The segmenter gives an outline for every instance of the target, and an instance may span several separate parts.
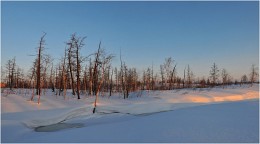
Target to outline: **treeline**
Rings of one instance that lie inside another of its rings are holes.
[[[113,67],[112,60],[115,56],[112,54],[107,53],[100,42],[95,53],[86,55],[82,55],[81,50],[85,44],[86,37],[80,37],[73,33],[64,46],[64,56],[60,58],[59,62],[55,64],[53,58],[49,55],[45,53],[45,40],[46,32],[40,39],[35,59],[29,71],[26,75],[23,70],[17,65],[15,57],[12,59],[7,61],[5,68],[1,67],[1,83],[3,83],[12,90],[14,88],[29,88],[33,89],[35,94],[39,96],[38,100],[40,103],[40,95],[46,92],[46,89],[51,89],[57,95],[62,95],[66,100],[66,93],[67,89],[72,89],[72,95],[76,95],[79,100],[82,95],[94,95],[97,99],[100,92],[106,92],[110,96],[114,93],[121,93],[124,99],[128,98],[130,92],[141,90],[170,90],[182,88],[199,88],[212,87],[220,85],[224,87],[231,84],[242,84],[259,82],[258,77],[258,70],[253,64],[249,75],[243,75],[240,80],[236,80],[234,81],[230,73],[228,73],[226,69],[219,69],[215,62],[210,69],[208,78],[196,78],[190,66],[188,64],[181,74],[177,74],[177,65],[172,57],[166,58],[163,64],[161,64],[159,72],[154,72],[154,66],[149,67],[141,73],[138,73],[136,68],[132,68],[127,66],[126,62],[122,60],[120,52],[120,67]],[[31,100],[34,100],[34,95],[32,95]]]

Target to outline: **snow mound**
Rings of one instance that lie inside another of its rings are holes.
[[[65,121],[75,118],[83,116],[88,116],[86,117],[91,118],[93,114],[92,113],[92,109],[94,109],[90,106],[88,107],[83,107],[76,109],[73,110],[56,117],[52,118],[44,119],[32,120],[28,121],[24,121],[24,123],[27,127],[32,128],[34,128],[42,126],[46,126],[59,123]]]
[[[76,118],[83,117],[85,118],[83,119],[98,118],[103,117],[105,113],[106,114],[117,113],[135,115],[135,116],[140,115],[152,114],[155,113],[169,111],[181,108],[200,105],[202,104],[196,103],[198,104],[187,103],[181,103],[177,104],[167,103],[162,103],[159,102],[155,103],[136,103],[129,105],[103,105],[97,106],[96,111],[97,112],[93,114],[93,106],[83,107],[78,108],[71,111],[66,112],[63,114],[59,116],[51,118],[42,119],[25,121],[24,123],[27,127],[32,128],[34,128],[56,124]]]

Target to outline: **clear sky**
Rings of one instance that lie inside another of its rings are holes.
[[[120,48],[122,52],[122,57],[130,67],[136,67],[141,71],[154,63],[154,69],[159,69],[159,65],[163,63],[165,58],[171,56],[176,62],[179,75],[182,76],[184,67],[189,64],[195,75],[208,77],[210,68],[215,61],[220,69],[226,68],[228,72],[236,78],[240,78],[241,74],[248,74],[252,64],[259,65],[259,5],[257,1],[245,2],[180,2],[176,1],[168,2],[89,2],[85,1],[77,2],[48,2],[1,2],[2,11],[1,24],[2,31],[1,58],[1,64],[4,65],[7,60],[16,56],[17,64],[27,71],[32,64],[34,57],[28,55],[36,54],[36,48],[43,33],[43,31],[47,33],[46,38],[46,53],[50,54],[58,61],[64,53],[65,43],[69,38],[71,34],[75,32],[80,36],[87,36],[85,43],[85,47],[81,49],[82,55],[88,55],[97,50],[99,41],[102,41],[102,45],[109,53],[113,53],[116,57],[113,61],[114,65],[119,65]]]

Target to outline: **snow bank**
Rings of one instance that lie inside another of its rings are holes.
[[[56,117],[46,119],[42,119],[34,120],[24,121],[24,123],[27,127],[31,128],[35,128],[37,127],[50,125],[55,124],[68,120],[79,117],[84,116],[88,118],[92,118],[94,115],[92,113],[92,109],[93,109],[90,105],[89,107],[85,107],[79,108],[73,110]]]
[[[25,130],[21,127],[14,126],[13,131],[9,131],[10,127],[5,126],[2,130],[2,142],[6,142],[45,143],[259,143],[259,100],[251,100],[253,101],[231,102],[223,103],[200,106],[187,108],[145,116],[137,117],[129,115],[125,116],[117,117],[109,115],[101,119],[88,119],[87,121],[81,120],[71,119],[70,123],[83,123],[85,127],[70,129],[48,133],[39,133]]]
[[[82,106],[69,111],[65,112],[61,115],[49,118],[34,120],[28,120],[23,122],[27,127],[32,128],[50,125],[55,124],[76,118],[84,116],[85,119],[95,118],[99,118],[103,116],[103,114],[116,113],[135,115],[141,115],[161,112],[166,111],[175,110],[181,108],[222,102],[255,99],[259,96],[258,88],[255,86],[248,88],[249,87],[233,88],[229,88],[225,89],[219,88],[196,90],[189,89],[168,91],[155,91],[147,92],[149,91],[144,91],[141,97],[130,98],[126,100],[115,98],[116,97],[109,99],[100,97],[98,105],[95,112],[97,113],[93,114],[93,108],[92,104],[88,104],[88,106]],[[87,100],[93,101],[95,97],[91,97],[93,98]],[[140,94],[137,92],[138,96]]]

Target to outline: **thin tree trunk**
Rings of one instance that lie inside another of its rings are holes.
[[[110,92],[109,96],[113,95],[112,94],[113,86],[113,76],[112,78],[113,74],[113,69],[111,67],[112,72],[111,72],[110,85]]]
[[[72,67],[71,57],[72,51],[71,52],[72,47],[72,44],[70,44],[70,46],[68,54],[68,59],[70,72],[71,84],[72,90],[72,94],[75,95],[74,81]]]
[[[80,98],[80,92],[79,94],[80,86],[80,69],[79,54],[79,48],[78,46],[76,50],[76,54],[77,68],[77,76],[76,74],[77,78],[77,94],[79,100]]]

